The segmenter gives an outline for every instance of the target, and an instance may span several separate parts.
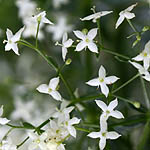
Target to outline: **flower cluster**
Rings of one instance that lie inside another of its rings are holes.
[[[115,100],[111,101],[109,105],[107,106],[104,102],[99,100],[95,100],[96,103],[102,110],[103,111],[100,117],[100,131],[98,132],[91,132],[91,133],[86,136],[88,136],[92,138],[100,138],[99,145],[100,150],[103,150],[104,149],[106,145],[106,141],[107,139],[111,139],[113,140],[119,138],[121,135],[114,131],[112,131],[108,132],[108,128],[107,121],[110,116],[115,118],[120,119],[124,118],[124,117],[121,112],[120,112],[116,110],[113,109],[118,105],[118,102],[116,98]]]

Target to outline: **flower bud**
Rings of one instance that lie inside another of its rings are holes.
[[[141,30],[144,32],[148,31],[150,28],[149,26],[143,26],[145,27]]]
[[[132,104],[135,106],[133,107],[140,108],[140,103],[136,101],[135,100]]]
[[[88,31],[85,27],[82,31],[82,33],[86,35],[88,32]]]
[[[70,58],[68,58],[65,63],[66,65],[70,65],[72,61]]]

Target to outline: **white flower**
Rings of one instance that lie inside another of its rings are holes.
[[[75,127],[72,126],[75,124],[79,124],[80,121],[81,120],[76,117],[72,117],[74,118],[68,120],[64,122],[64,125],[67,129],[71,136],[75,137],[76,139],[76,131]]]
[[[58,123],[60,123],[64,122],[64,121],[69,119],[70,117],[69,113],[70,114],[74,108],[74,106],[67,107],[65,106],[66,102],[67,101],[64,101],[61,103],[60,110],[57,109],[57,113],[56,111],[53,115],[54,118],[58,118]]]
[[[55,8],[59,8],[61,5],[62,4],[67,4],[68,2],[68,0],[53,0],[53,4]]]
[[[45,93],[50,95],[55,99],[61,101],[61,96],[57,90],[59,82],[59,77],[55,78],[52,78],[49,83],[49,85],[45,84],[43,84],[38,87],[37,86],[37,90],[41,93]]]
[[[0,150],[17,150],[17,146],[13,144],[11,138],[7,138],[7,140],[3,140],[0,144]]]
[[[29,146],[29,150],[33,150],[38,148],[38,147],[42,150],[47,150],[47,146],[45,142],[45,141],[47,137],[47,133],[45,132],[40,135],[38,135],[32,132],[30,132],[28,133],[30,140],[31,138],[32,142]]]
[[[100,150],[103,150],[105,148],[106,144],[106,140],[109,139],[113,139],[111,140],[119,138],[121,135],[114,131],[108,132],[107,129],[107,124],[108,123],[104,122],[102,123],[101,124],[101,130],[98,132],[92,132],[87,135],[88,136],[92,138],[100,138],[99,145]]]
[[[99,77],[91,80],[85,83],[91,86],[100,86],[101,88],[102,93],[107,97],[109,92],[109,87],[108,89],[107,84],[111,84],[117,81],[119,78],[115,76],[112,76],[106,77],[106,71],[104,67],[102,65],[99,70]]]
[[[17,43],[16,42],[20,40],[21,35],[24,29],[24,28],[25,27],[21,28],[14,36],[11,30],[7,29],[6,33],[7,37],[7,40],[4,40],[3,44],[4,43],[6,42],[7,44],[5,46],[5,51],[10,51],[11,49],[18,55],[19,55]]]
[[[149,68],[150,64],[150,42],[149,40],[145,46],[145,48],[140,54],[133,58],[131,59],[138,61],[143,61],[144,65],[144,68],[147,70]]]
[[[120,16],[118,20],[117,19],[116,28],[117,29],[119,25],[123,22],[125,18],[127,19],[131,19],[135,17],[135,14],[130,12],[131,10],[132,12],[132,10],[137,4],[137,3],[133,5],[132,5],[126,9],[120,12],[119,15]]]
[[[48,33],[49,32],[53,34],[53,37],[52,37],[54,41],[56,41],[60,40],[65,32],[69,33],[70,32],[72,31],[73,27],[72,25],[68,25],[67,20],[67,16],[60,14],[62,15],[58,14],[56,17],[56,21],[57,20],[55,25],[52,26],[48,25],[46,29]]]
[[[38,22],[42,23],[51,24],[52,26],[53,23],[44,16],[46,16],[46,12],[44,11],[40,13],[39,14],[34,16],[33,19],[37,21]]]
[[[68,37],[67,33],[65,33],[63,34],[62,43],[62,57],[65,62],[66,55],[68,51],[67,52],[67,48],[71,47],[72,43],[73,45],[73,40],[72,39],[68,39]]]
[[[117,97],[115,100],[111,101],[109,105],[107,106],[104,102],[99,100],[95,100],[97,105],[103,110],[103,112],[101,116],[101,120],[105,119],[106,120],[111,116],[116,118],[119,119],[124,118],[123,114],[119,111],[113,109],[118,105],[118,102]]]
[[[98,49],[96,45],[93,40],[95,37],[96,37],[98,28],[93,28],[95,29],[91,29],[88,33],[87,35],[82,32],[77,30],[78,31],[73,31],[76,36],[80,39],[81,39],[80,43],[78,43],[77,47],[76,45],[76,50],[74,51],[80,51],[87,47],[88,47],[88,49],[92,52],[98,53]]]
[[[0,120],[0,124],[3,125],[7,124],[10,120],[6,119],[8,118],[3,118],[1,117],[3,114],[3,104],[0,109]]]
[[[143,76],[141,77],[148,81],[150,81],[150,73],[144,68],[146,67],[144,67],[138,63],[129,61],[129,63],[131,63],[134,67],[138,69],[139,73]]]
[[[102,17],[103,16],[104,16],[113,12],[114,11],[100,11],[102,12],[98,12],[83,18],[81,18],[80,17],[81,21],[89,20],[93,20],[91,21],[95,23],[97,19]]]

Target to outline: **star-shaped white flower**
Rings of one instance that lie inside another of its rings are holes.
[[[121,135],[114,131],[108,132],[107,129],[107,122],[101,122],[101,130],[98,132],[92,132],[87,135],[88,137],[95,138],[100,138],[99,145],[100,150],[103,150],[105,148],[106,144],[106,140],[108,139],[112,139],[113,140],[119,138]]]
[[[82,22],[83,21],[88,20],[92,20],[93,23],[96,23],[96,20],[102,17],[103,16],[104,16],[113,12],[114,11],[100,11],[102,12],[98,12],[83,18],[80,18]]]
[[[63,34],[62,43],[62,57],[64,61],[65,61],[67,53],[68,52],[67,48],[71,47],[72,43],[73,45],[73,40],[72,39],[68,39],[68,37],[67,33],[65,33]]]
[[[144,68],[147,70],[149,68],[150,64],[150,41],[148,41],[147,44],[146,44],[144,49],[140,54],[133,58],[132,59],[136,61],[143,61],[144,65]]]
[[[11,30],[7,29],[6,33],[7,37],[7,40],[3,40],[5,41],[2,43],[7,43],[5,46],[5,51],[10,51],[12,49],[15,53],[15,54],[19,55],[17,43],[16,42],[20,40],[22,32],[23,32],[24,28],[25,27],[21,28],[14,36]]]
[[[129,61],[129,63],[131,63],[134,67],[138,69],[139,73],[143,76],[141,77],[148,81],[150,81],[150,72],[149,74],[148,70],[144,69],[146,68],[141,65],[141,64],[134,62]]]
[[[127,19],[131,19],[135,17],[135,14],[130,12],[131,10],[132,12],[132,10],[137,4],[138,3],[135,4],[130,6],[126,9],[120,12],[119,15],[120,16],[118,20],[117,19],[116,28],[117,29],[119,25],[123,22],[125,18]]]
[[[29,146],[29,150],[33,150],[38,148],[38,146],[41,150],[42,149],[46,150],[47,149],[47,145],[46,145],[45,141],[47,137],[47,133],[46,132],[42,133],[44,134],[38,135],[32,132],[30,132],[28,133],[30,140],[31,138],[32,142]]]
[[[88,49],[92,52],[98,53],[98,49],[96,45],[93,40],[95,37],[96,37],[98,28],[93,28],[95,29],[91,29],[88,33],[89,34],[84,34],[83,32],[76,30],[78,31],[73,31],[76,36],[80,39],[81,39],[80,43],[77,44],[75,52],[76,51],[80,51],[87,47],[88,47]]]
[[[33,19],[37,21],[38,22],[42,23],[51,24],[52,26],[53,23],[45,17],[46,15],[46,11],[44,11],[40,13],[39,14],[34,16]]]
[[[73,118],[65,121],[64,124],[64,125],[67,129],[71,136],[75,137],[76,139],[76,130],[74,126],[72,125],[79,124],[80,121],[81,120],[76,117],[73,117]]]
[[[10,120],[6,119],[8,118],[3,118],[1,117],[3,114],[3,104],[0,109],[0,120],[0,124],[3,125],[7,124]]]
[[[117,81],[119,78],[115,76],[112,76],[106,77],[106,71],[104,67],[102,65],[99,70],[99,77],[91,80],[85,83],[91,86],[98,86],[99,87],[100,86],[102,92],[107,98],[109,91],[109,87],[108,89],[107,84],[111,84]]]
[[[120,119],[124,118],[123,114],[119,111],[115,110],[114,110],[117,105],[118,105],[118,102],[117,97],[115,100],[111,101],[109,105],[107,106],[103,101],[99,100],[95,100],[96,104],[101,108],[103,112],[100,118],[101,120],[105,119],[106,120],[111,116],[115,118]]]
[[[37,90],[41,93],[45,93],[50,95],[55,99],[59,101],[61,101],[61,96],[57,90],[59,82],[59,77],[55,78],[52,78],[49,83],[49,85],[45,84],[43,84],[38,87],[37,86]]]

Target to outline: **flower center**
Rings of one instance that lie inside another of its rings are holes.
[[[99,78],[100,83],[101,82],[104,82],[104,79],[103,78]]]
[[[144,55],[142,56],[147,57],[147,53],[146,52],[142,54]]]
[[[36,139],[38,140],[34,141],[38,144],[40,143],[40,139]]]
[[[108,110],[107,109],[106,114],[109,114],[111,112]]]
[[[106,132],[103,132],[102,135],[104,138],[106,136]]]
[[[10,40],[7,42],[10,44],[13,42]]]
[[[49,87],[48,92],[52,92],[52,89],[50,88]]]
[[[87,43],[91,42],[90,41],[87,37],[85,41],[87,42],[85,43]]]

